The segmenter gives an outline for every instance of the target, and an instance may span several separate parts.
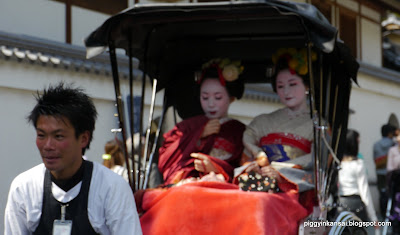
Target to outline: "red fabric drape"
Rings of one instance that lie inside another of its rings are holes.
[[[285,192],[273,194],[262,192],[249,192],[239,190],[237,185],[219,182],[193,182],[177,187],[166,189],[158,189],[146,191],[143,197],[142,208],[147,212],[140,218],[143,234],[190,234],[194,235],[215,234],[277,234],[281,235],[288,234],[297,234],[298,226],[298,222],[307,215],[306,210],[298,203],[298,195],[295,183],[292,188]]]

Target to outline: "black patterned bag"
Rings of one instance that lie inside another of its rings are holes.
[[[267,176],[263,176],[257,172],[251,171],[251,172],[242,174],[238,177],[239,185],[240,189],[244,191],[250,191],[275,192],[279,192],[279,189],[278,184],[275,179]]]

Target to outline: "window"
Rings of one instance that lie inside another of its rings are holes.
[[[340,12],[339,21],[339,33],[340,37],[344,42],[350,49],[353,56],[357,58],[357,28],[356,13],[352,14],[350,14],[346,11],[344,12],[341,8]]]

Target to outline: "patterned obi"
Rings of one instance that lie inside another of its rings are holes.
[[[287,160],[293,159],[311,152],[311,144],[312,142],[305,138],[301,136],[289,133],[272,133],[265,136],[260,139],[260,146],[265,152],[268,157],[269,162],[275,161],[280,162],[289,161]]]
[[[209,155],[218,158],[222,160],[226,160],[230,158],[235,149],[235,147],[232,143],[225,139],[220,137],[216,137],[215,140],[213,147]]]

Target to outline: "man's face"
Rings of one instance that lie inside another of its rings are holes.
[[[200,95],[200,100],[202,108],[206,116],[211,119],[220,118],[227,116],[227,114],[231,100],[227,91],[225,87],[220,84],[219,80],[215,79],[207,79],[201,84]]]
[[[46,167],[46,168],[50,170],[53,176],[57,179],[67,179],[74,175],[81,165],[82,161],[82,148],[87,146],[90,133],[86,131],[76,138],[73,126],[67,118],[57,118],[53,116],[42,115],[38,118],[36,126],[37,137],[36,138],[36,144],[41,154],[42,160]]]

